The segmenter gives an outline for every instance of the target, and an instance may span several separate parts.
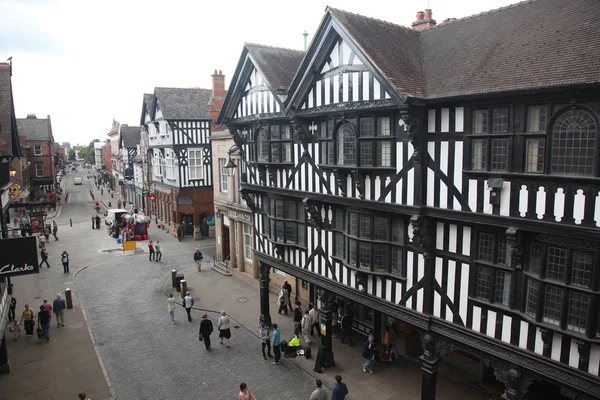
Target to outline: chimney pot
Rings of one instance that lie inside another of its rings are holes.
[[[214,70],[214,75],[218,74],[217,73],[217,69]]]
[[[419,31],[425,29],[432,27],[436,25],[436,21],[432,19],[432,9],[427,9],[424,11],[419,11],[417,14],[417,20],[412,23],[412,28]]]
[[[219,70],[219,75],[222,75],[222,70]]]
[[[426,9],[424,13],[424,19],[427,20],[431,20],[432,18],[432,10],[430,9]]]
[[[426,14],[422,11],[418,11],[416,17],[417,21],[420,21],[424,19],[424,14]]]

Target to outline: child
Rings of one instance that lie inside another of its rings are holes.
[[[14,340],[16,340],[22,336],[22,327],[20,323],[17,319],[15,319],[11,330],[13,331],[14,335]]]

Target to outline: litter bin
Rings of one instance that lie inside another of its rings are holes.
[[[181,291],[181,280],[185,279],[183,274],[180,274],[175,276],[175,281],[177,293]]]

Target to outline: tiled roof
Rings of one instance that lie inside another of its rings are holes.
[[[158,100],[161,111],[164,119],[171,120],[210,120],[208,103],[211,97],[212,91],[208,89],[188,88],[156,88],[154,93]]]
[[[387,22],[329,8],[327,10],[395,89],[399,92],[413,97],[434,99],[475,94],[535,89],[600,82],[600,7],[597,0],[532,0],[446,23],[421,31],[417,31]]]
[[[40,140],[51,140],[51,132],[50,132],[48,119],[42,119],[34,117],[29,117],[22,119],[24,118],[17,119],[17,124],[19,135],[24,136],[29,140],[39,141]]]
[[[0,63],[0,155],[9,155],[20,156],[20,149],[18,144],[17,131],[14,116],[14,106],[11,85],[11,66],[7,63]]]
[[[141,134],[141,130],[139,126],[121,126],[120,130],[124,149],[125,148],[136,148],[140,142]]]
[[[253,60],[256,66],[261,72],[267,84],[272,91],[283,90],[288,89],[306,53],[303,51],[274,47],[250,43],[246,43],[245,46]]]
[[[143,98],[144,104],[146,108],[146,112],[151,113],[152,109],[153,94],[147,94],[146,92],[143,96]]]
[[[381,72],[388,81],[399,93],[420,97],[424,94],[424,86],[421,66],[419,42],[419,32],[399,25],[339,10],[329,7],[327,10],[352,39],[362,52]]]

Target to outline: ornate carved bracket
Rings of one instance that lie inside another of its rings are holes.
[[[405,130],[408,134],[408,138],[414,149],[413,157],[416,165],[420,162],[420,147],[419,136],[421,127],[420,126],[420,120],[419,115],[415,112],[409,112],[409,110],[402,110],[400,112],[402,121],[404,122]]]
[[[553,332],[543,328],[539,328],[540,331],[543,343],[543,348],[544,354],[548,354],[551,351],[552,341]]]
[[[272,185],[275,186],[276,182],[276,171],[272,168],[270,169],[269,170],[269,179]]]
[[[347,174],[343,171],[336,168],[337,169],[333,169],[333,172],[335,176],[336,182],[337,185],[340,191],[340,195],[344,197],[346,197],[345,185],[346,181]]]
[[[253,211],[251,212],[256,212],[257,208],[255,203],[250,194],[247,190],[242,189],[240,192],[242,198],[246,203],[246,205]]]
[[[355,272],[355,282],[361,292],[365,293],[367,286],[367,276],[365,273],[361,272]]]
[[[307,198],[304,198],[302,202],[303,202],[306,214],[310,217],[310,219],[319,230],[322,230],[325,226],[325,222],[322,217],[319,206],[313,202],[309,202]]]
[[[506,231],[506,235],[508,243],[510,247],[510,254],[512,258],[512,265],[517,269],[522,269],[523,249],[523,240],[521,232],[517,228],[509,227]]]
[[[290,121],[294,130],[295,134],[302,146],[305,154],[309,153],[309,143],[313,142],[314,136],[314,130],[311,128],[311,132],[307,132],[304,128],[304,126],[300,120],[294,115],[290,116]]]
[[[410,220],[413,227],[413,242],[419,247],[423,250],[423,256],[427,262],[428,258],[431,256],[429,255],[431,242],[430,237],[430,228],[426,219],[417,215],[413,215]]]
[[[357,169],[351,173],[354,179],[354,181],[355,187],[358,192],[359,196],[357,196],[361,199],[363,199],[366,197],[364,196],[365,190],[365,174],[360,173]]]
[[[260,184],[264,186],[266,185],[267,167],[264,165],[257,165],[258,176],[259,178]]]
[[[231,135],[241,157],[243,157],[244,153],[243,146],[248,143],[247,142],[247,138],[242,135],[238,130],[232,127],[228,127],[228,129]]]
[[[284,254],[284,246],[279,244],[275,244],[274,247],[276,253],[279,258],[283,258]]]

